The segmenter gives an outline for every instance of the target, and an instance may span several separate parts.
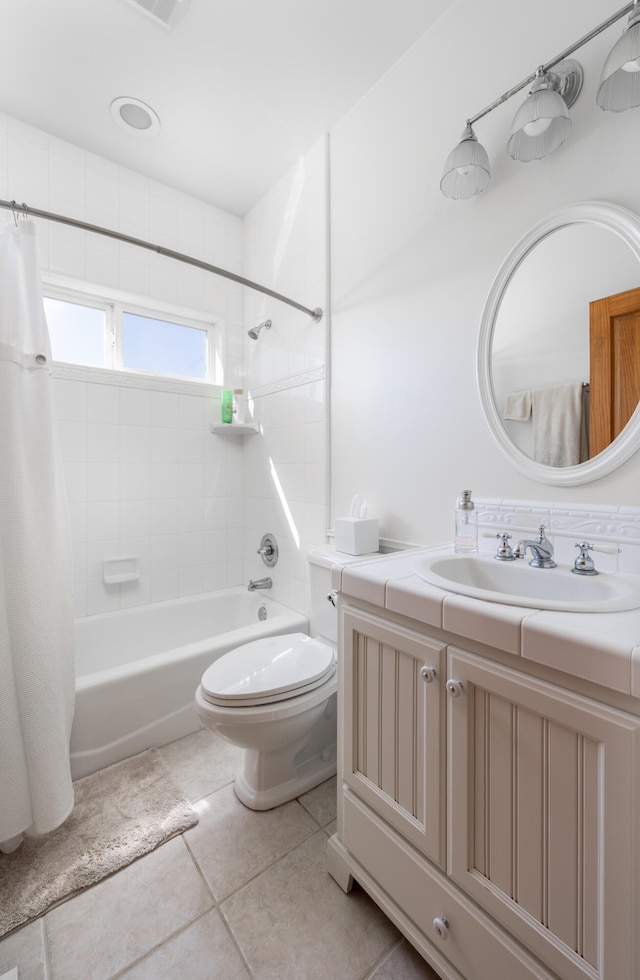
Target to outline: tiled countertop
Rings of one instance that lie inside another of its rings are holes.
[[[486,601],[456,594],[433,586],[419,578],[412,570],[418,560],[435,553],[452,554],[454,549],[450,546],[411,550],[367,559],[332,569],[332,587],[351,597],[465,638],[469,638],[522,658],[566,673],[640,699],[640,609],[611,613],[556,612]]]

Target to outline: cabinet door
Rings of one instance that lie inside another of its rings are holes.
[[[449,770],[450,774],[448,872],[463,889],[564,979],[636,980],[640,966],[635,958],[638,923],[638,855],[637,848],[639,719],[457,649],[449,647]]]
[[[446,773],[446,758],[444,750],[445,646],[404,628],[398,627],[347,606],[341,611],[342,651],[340,707],[342,715],[342,777],[348,785],[407,839],[435,862],[444,865],[444,781]]]

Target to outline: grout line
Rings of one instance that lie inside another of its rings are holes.
[[[130,962],[121,970],[109,977],[108,980],[115,980],[126,975],[132,968],[142,963],[154,954],[164,946],[171,942],[203,918],[212,912],[218,913],[218,908],[209,908],[204,911],[172,933],[143,954]]]
[[[322,832],[322,827],[314,830],[292,847],[281,854],[267,865],[258,871],[248,879],[230,892],[221,899],[218,906],[220,912],[224,915],[222,907],[226,902],[275,866],[281,861],[310,840],[317,834]]]
[[[254,975],[236,937],[231,928],[224,914],[219,907],[217,910],[224,927],[246,970],[249,978],[254,978]]]
[[[212,889],[208,882],[204,873],[200,867],[197,860],[190,847],[190,846],[183,833],[181,836],[186,849],[194,865],[196,870],[213,902],[213,907],[217,909],[220,904],[213,893]]]
[[[271,870],[284,859],[308,842],[319,833],[326,837],[323,828],[319,827],[281,855],[227,895],[221,900],[217,910],[248,972],[250,978],[254,978],[253,974],[230,925],[226,918],[224,906],[230,899]],[[296,802],[300,802],[296,798]],[[302,809],[306,811],[303,806]]]
[[[404,937],[401,934],[385,951],[384,950],[374,962],[361,976],[360,980],[371,980],[374,978],[377,971],[389,959],[396,949],[402,945]]]
[[[47,911],[41,915],[42,929],[42,943],[44,964],[45,980],[55,980],[51,959],[49,941],[47,922]]]
[[[308,810],[306,806],[302,803],[300,798],[295,798],[295,802],[299,804],[304,813],[312,819],[316,825],[320,830],[324,829],[322,825],[314,815]],[[328,823],[332,821],[327,821]]]
[[[227,895],[220,903],[218,911],[230,935],[234,941],[234,944],[240,952],[240,946],[226,917],[224,909],[225,904],[232,898],[259,879],[265,874],[270,871],[284,859],[308,842],[319,833],[322,833],[322,828],[318,828],[281,855]],[[254,976],[247,963],[250,978]],[[241,952],[243,963],[247,961]]]
[[[335,815],[326,820],[324,823],[321,823],[319,819],[301,802],[301,798],[296,798],[296,802],[298,802],[302,808],[305,813],[315,822],[319,829],[327,831],[326,829],[330,823],[331,823],[336,819]],[[336,798],[337,796],[337,788],[336,790]],[[334,778],[333,776],[328,778]]]

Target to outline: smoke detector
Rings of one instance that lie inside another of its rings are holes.
[[[144,137],[153,137],[160,131],[160,121],[158,116],[152,108],[140,100],[129,97],[118,97],[111,104],[111,114],[115,122],[131,134]]]
[[[128,0],[129,3],[141,10],[157,23],[167,29],[171,30],[175,24],[182,16],[187,6],[188,0]]]

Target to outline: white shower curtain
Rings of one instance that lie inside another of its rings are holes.
[[[65,820],[74,806],[69,761],[69,743],[74,704],[72,567],[70,535],[60,455],[52,408],[51,354],[41,294],[35,223],[23,220],[0,231],[0,851],[9,852],[19,845],[24,834],[35,835],[51,832]]]

